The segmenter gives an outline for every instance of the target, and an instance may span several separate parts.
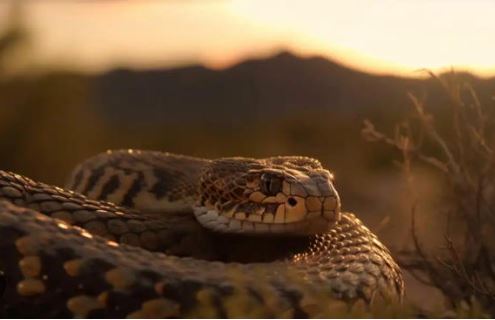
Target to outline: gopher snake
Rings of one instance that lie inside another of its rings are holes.
[[[352,213],[340,213],[340,200],[333,186],[331,174],[316,160],[303,157],[277,157],[265,159],[231,158],[207,160],[156,152],[130,150],[109,152],[87,160],[75,170],[69,183],[70,191],[36,182],[16,174],[0,171],[0,200],[0,227],[0,263],[5,289],[0,304],[0,315],[20,316],[133,317],[178,317],[191,316],[226,317],[244,316],[285,317],[318,316],[318,310],[336,299],[352,303],[360,299],[368,303],[380,298],[400,300],[404,291],[401,273],[389,252]]]

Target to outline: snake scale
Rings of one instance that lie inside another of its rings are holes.
[[[400,270],[387,249],[352,213],[340,212],[340,199],[334,188],[332,175],[316,160],[304,157],[276,157],[264,159],[228,158],[209,160],[150,151],[120,150],[101,154],[87,160],[76,168],[66,189],[44,184],[10,172],[0,171],[0,317],[125,317],[134,318],[157,317],[316,317],[331,314],[332,306],[382,303],[402,300],[403,284]]]

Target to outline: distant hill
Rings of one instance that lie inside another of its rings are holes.
[[[423,80],[390,76],[377,76],[347,68],[329,60],[320,57],[302,58],[287,52],[283,52],[267,59],[249,60],[223,70],[213,70],[200,66],[142,71],[116,70],[91,79],[94,103],[114,121],[125,122],[130,121],[150,124],[154,121],[162,123],[179,123],[185,121],[199,121],[206,124],[213,123],[237,123],[248,120],[269,121],[268,116],[282,116],[299,112],[314,112],[329,111],[352,115],[372,113],[401,112],[410,104],[406,96],[407,91],[432,94],[440,88],[430,80]],[[482,80],[469,75],[462,75],[474,83],[483,98],[488,98],[495,94],[495,79]]]

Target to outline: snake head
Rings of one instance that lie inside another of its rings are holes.
[[[197,220],[205,227],[219,232],[257,234],[300,234],[304,235],[322,233],[332,227],[340,217],[340,200],[338,194],[333,185],[333,176],[329,171],[324,169],[318,161],[310,158],[302,157],[276,157],[263,159],[227,158],[216,160],[211,163],[202,175],[199,188],[200,198],[194,209]]]

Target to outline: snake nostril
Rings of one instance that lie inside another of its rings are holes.
[[[297,200],[295,198],[291,197],[289,197],[288,200],[288,204],[291,206],[296,206],[297,204]]]

